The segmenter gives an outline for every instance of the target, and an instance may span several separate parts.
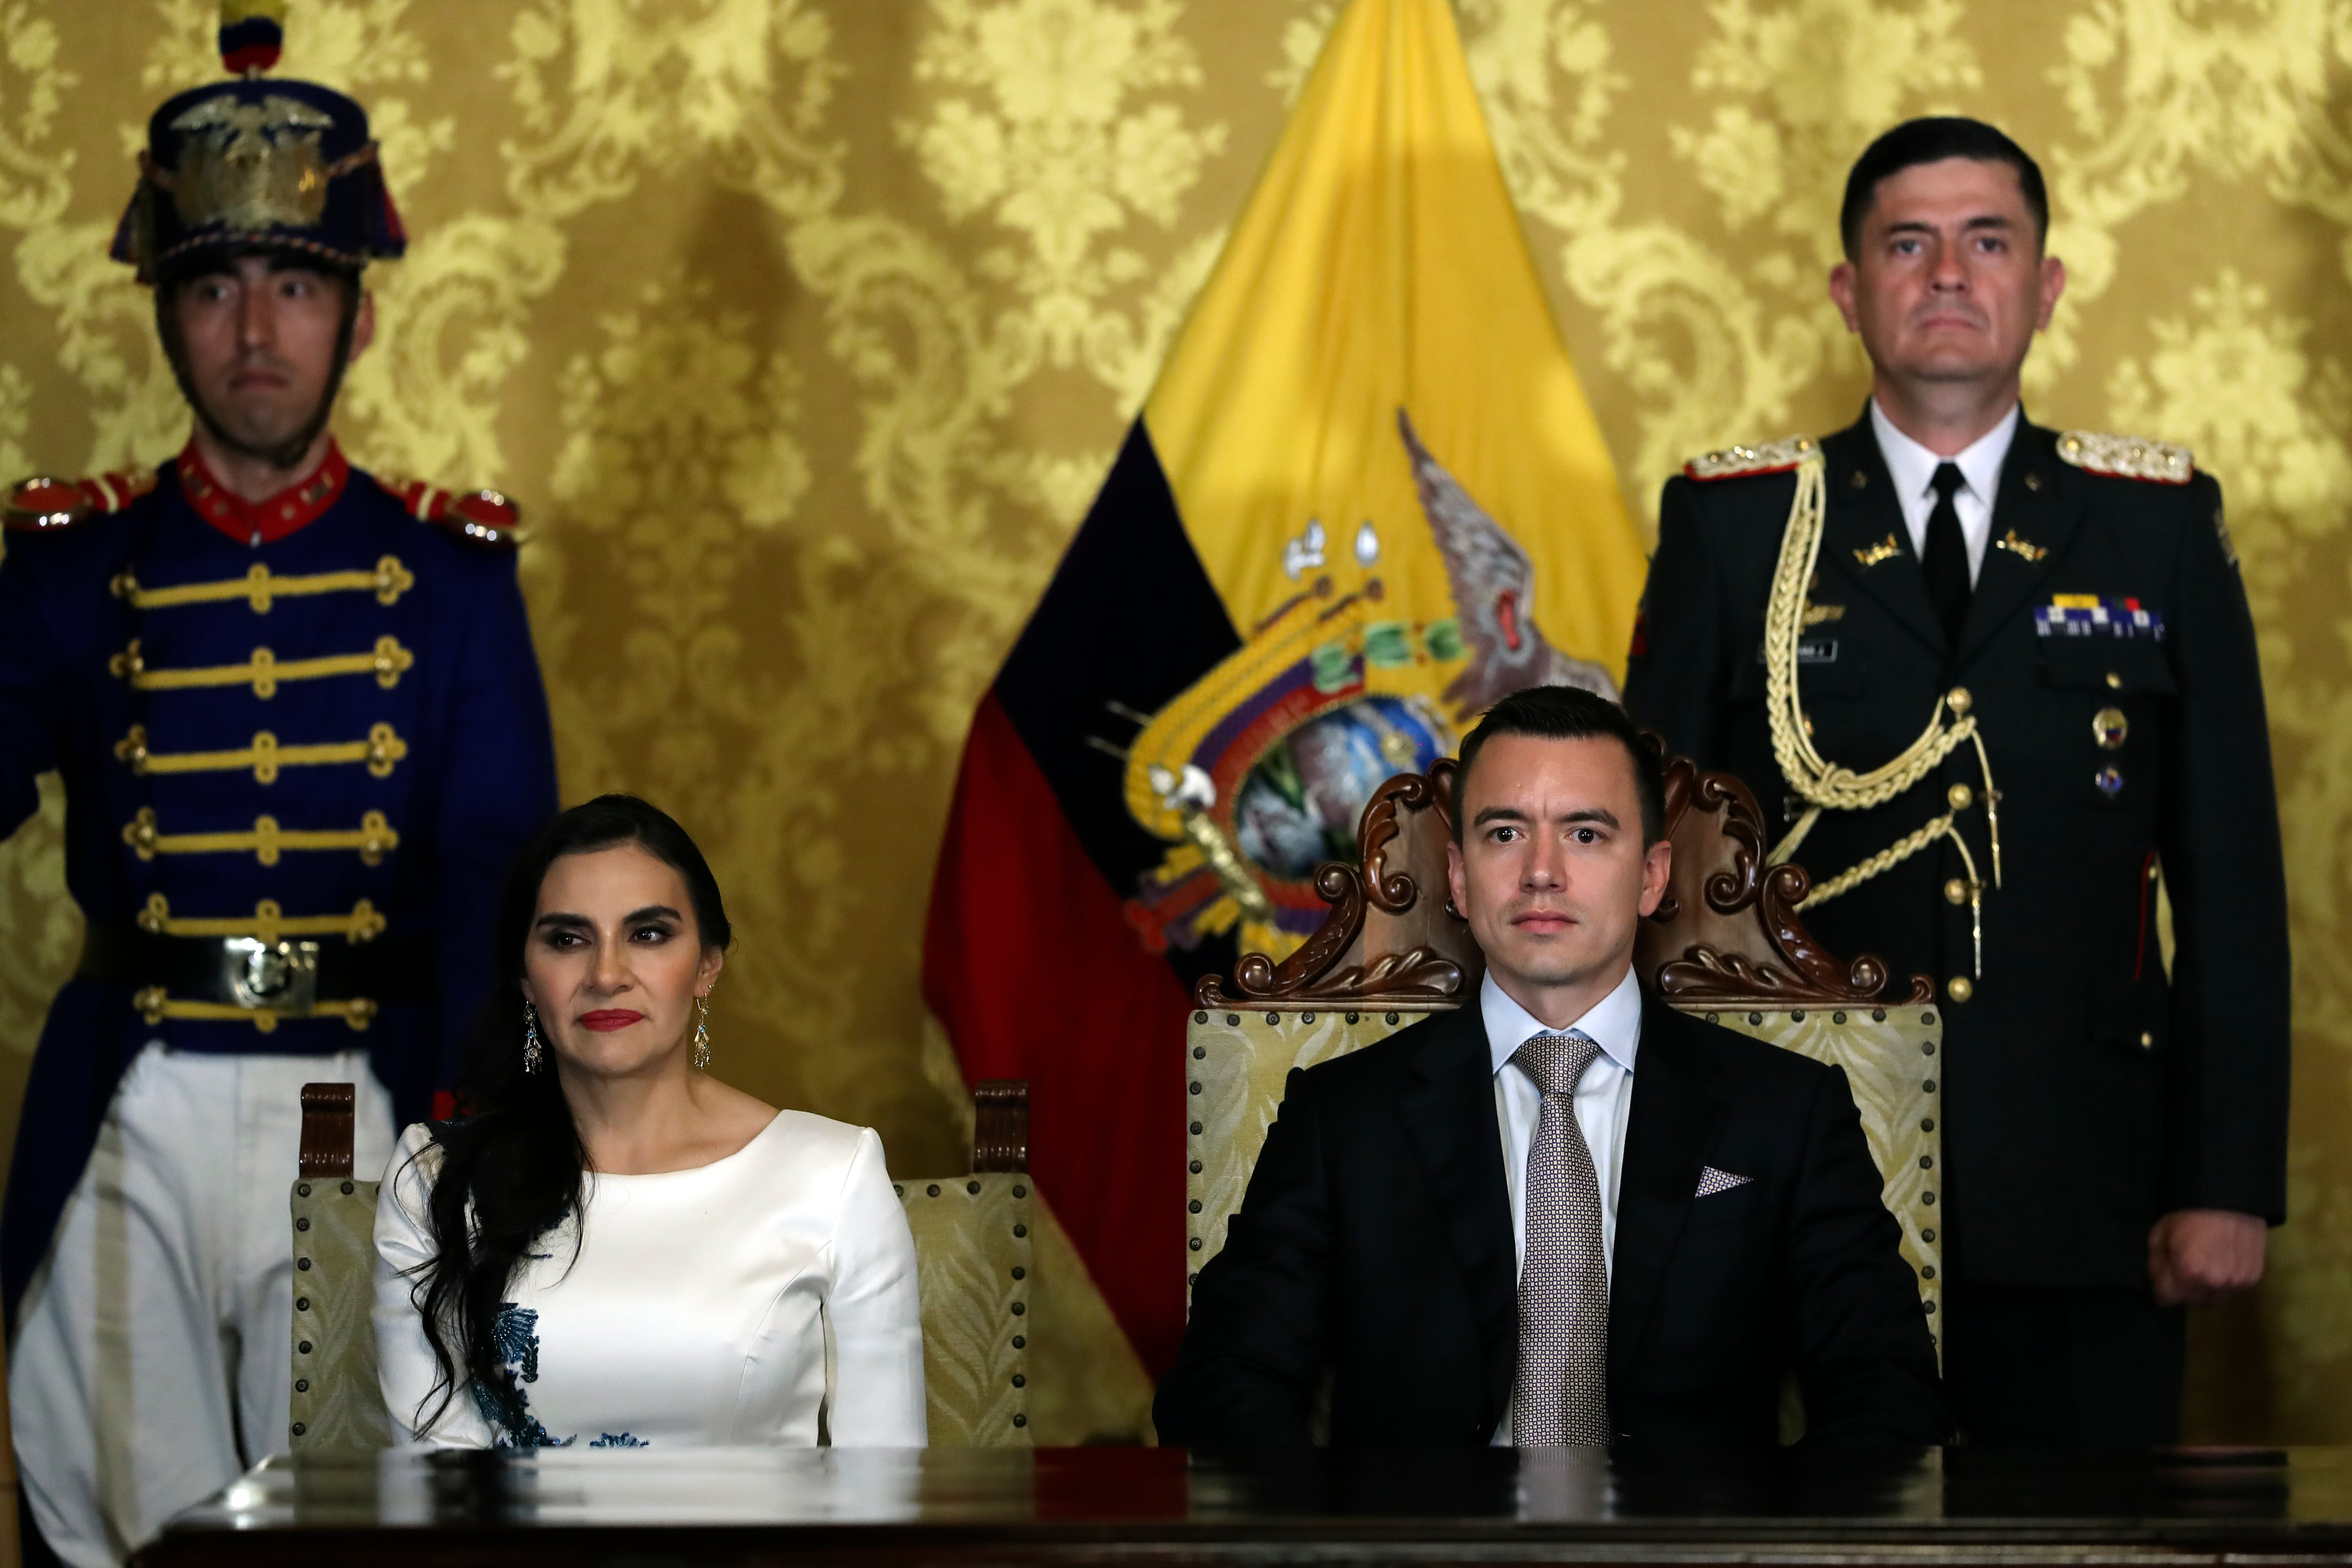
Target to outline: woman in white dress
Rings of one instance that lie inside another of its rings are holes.
[[[644,800],[610,794],[561,814],[525,849],[502,898],[498,939],[515,988],[491,1009],[477,1042],[466,1119],[407,1129],[379,1201],[376,1323],[386,1406],[419,1441],[455,1447],[922,1446],[927,1436],[914,1246],[874,1131],[768,1105],[708,1075],[707,1002],[731,938],[719,892],[703,857],[678,823]]]

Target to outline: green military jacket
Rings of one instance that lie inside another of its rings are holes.
[[[1817,757],[1865,774],[1906,753],[1929,726],[1974,717],[1976,732],[1885,804],[1822,812],[1793,855],[1821,886],[1949,814],[1950,831],[1803,914],[1813,934],[1842,958],[1878,954],[1897,977],[1931,976],[1946,1015],[1945,1050],[1921,1071],[1944,1082],[1948,1266],[1969,1282],[2088,1289],[2144,1284],[2148,1227],[2172,1208],[2219,1207],[2283,1218],[2289,1053],[2289,967],[2281,840],[2254,634],[2216,485],[2179,449],[2019,424],[1998,484],[1989,544],[1958,646],[1948,646],[1868,419],[1820,443],[1820,543],[1795,634],[1784,731],[1801,727]],[[1669,482],[1627,682],[1628,708],[1676,752],[1746,780],[1778,833],[1799,824],[1807,807],[1778,761],[1767,704],[1766,614],[1809,441],[1711,455]],[[2158,931],[2158,882],[2170,899],[2178,952],[2168,979]]]

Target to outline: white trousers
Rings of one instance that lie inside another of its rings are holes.
[[[115,1564],[155,1536],[172,1515],[226,1485],[257,1460],[288,1446],[293,1262],[289,1190],[297,1175],[303,1083],[348,1081],[357,1084],[355,1173],[378,1177],[394,1149],[390,1103],[362,1051],[326,1056],[226,1055],[170,1051],[158,1040],[136,1055],[116,1093],[87,1167],[62,1217],[47,1259],[26,1291],[9,1359],[8,1390],[19,1479],[43,1536],[66,1563],[87,1568]]]

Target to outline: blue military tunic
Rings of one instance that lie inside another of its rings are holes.
[[[157,474],[21,490],[0,568],[0,833],[11,831],[37,809],[36,776],[56,768],[67,789],[67,883],[91,931],[82,972],[55,998],[33,1067],[0,1228],[0,1281],[10,1318],[79,1176],[122,1070],[147,1040],[190,1051],[316,1054],[364,1046],[402,1123],[420,1119],[456,1078],[464,1039],[498,967],[487,946],[498,885],[513,853],[557,806],[549,713],[502,518],[416,485],[392,490],[333,454],[306,484],[255,508],[213,484],[192,448]],[[217,955],[222,938],[316,945],[318,996],[307,1013],[253,1005],[272,993],[256,967],[257,993],[140,970],[158,947]],[[44,512],[68,491],[81,505]]]

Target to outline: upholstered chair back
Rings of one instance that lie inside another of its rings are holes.
[[[1035,1294],[1033,1228],[1036,1211],[1027,1171],[1027,1084],[1021,1081],[984,1081],[975,1087],[974,1167],[969,1176],[897,1182],[916,1245],[921,1302],[929,1444],[935,1447],[1030,1446],[1030,1343],[1036,1329],[1030,1309]]]
[[[393,1426],[381,1395],[372,1318],[376,1259],[373,1233],[380,1182],[356,1179],[353,1169],[354,1085],[345,1082],[306,1084],[301,1092],[303,1112],[298,1173],[290,1193],[295,1264],[289,1444],[296,1450],[337,1448],[384,1448],[393,1442]]]

